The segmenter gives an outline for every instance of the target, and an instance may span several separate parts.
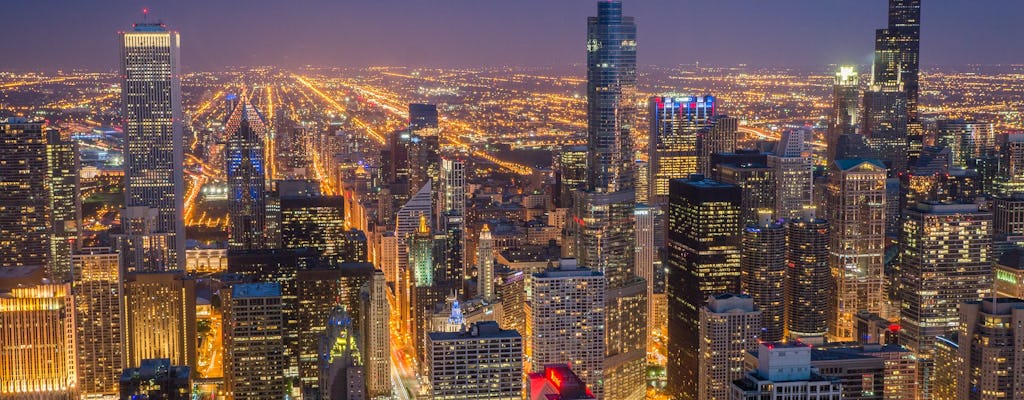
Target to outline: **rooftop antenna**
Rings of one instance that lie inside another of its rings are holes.
[[[148,23],[148,15],[149,11],[148,8],[143,8],[142,11],[144,23]]]

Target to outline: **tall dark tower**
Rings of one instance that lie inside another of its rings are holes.
[[[908,123],[907,144],[909,158],[915,159],[921,148],[922,135],[919,120],[918,106],[919,90],[920,15],[920,0],[889,0],[888,28],[876,30],[875,48],[872,85],[887,88],[902,90],[906,93],[906,110]]]
[[[269,131],[263,118],[255,107],[243,98],[236,106],[226,124],[228,135],[224,158],[229,190],[229,248],[243,250],[261,249],[266,247],[266,183],[264,141]]]

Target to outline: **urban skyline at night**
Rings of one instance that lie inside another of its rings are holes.
[[[22,52],[0,63],[0,400],[981,400],[1024,400],[1024,138],[1024,63],[1015,20],[1024,6],[1009,2],[998,9],[916,0],[705,2],[614,0],[341,3],[313,0],[287,5],[254,0],[243,7],[217,2],[145,5],[130,16],[121,4],[69,5],[53,16],[54,30],[19,29]],[[21,4],[20,12],[54,11],[45,5]],[[16,18],[0,32],[25,24]]]

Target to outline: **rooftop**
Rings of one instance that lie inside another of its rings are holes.
[[[281,288],[279,283],[275,282],[270,282],[268,283],[250,283],[236,284],[232,286],[232,292],[231,296],[236,299],[243,298],[277,297],[281,297]]]

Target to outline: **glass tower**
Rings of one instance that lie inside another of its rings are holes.
[[[266,246],[266,177],[264,161],[264,141],[269,131],[259,111],[244,98],[236,107],[226,124],[229,134],[227,142],[225,159],[229,190],[229,217],[230,221],[229,244],[230,249],[259,249]]]

